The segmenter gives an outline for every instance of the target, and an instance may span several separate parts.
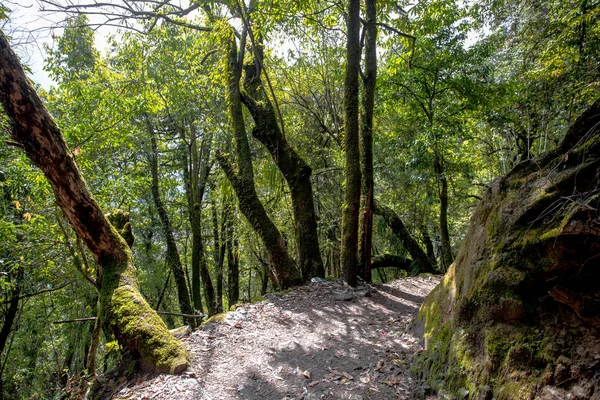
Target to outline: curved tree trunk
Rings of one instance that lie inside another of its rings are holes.
[[[317,276],[324,277],[324,269],[318,239],[316,214],[315,213],[311,179],[312,170],[290,145],[282,133],[277,121],[277,117],[274,108],[264,90],[260,77],[260,68],[255,64],[245,65],[245,76],[244,87],[246,92],[242,94],[241,100],[247,108],[254,119],[255,125],[251,134],[266,147],[285,179],[290,189],[295,223],[295,232],[299,253],[299,262],[304,280]]]
[[[393,210],[375,200],[375,213],[383,217],[386,223],[392,230],[392,231],[400,240],[405,249],[409,252],[419,272],[423,273],[428,272],[435,273],[435,262],[429,259],[423,250],[409,232],[406,228],[401,220]]]
[[[342,214],[341,257],[342,268],[345,280],[351,286],[357,286],[358,264],[358,225],[360,204],[361,186],[360,156],[359,147],[359,73],[361,53],[360,48],[360,0],[348,0],[347,39],[347,61],[344,88],[344,107],[345,111],[344,126],[345,174],[346,181]]]
[[[359,242],[358,251],[359,275],[367,282],[371,282],[371,264],[372,242],[374,189],[373,166],[373,120],[377,72],[377,61],[376,40],[377,36],[376,15],[376,0],[365,0],[366,9],[365,34],[365,69],[363,80],[364,92],[362,98],[361,129],[360,136],[361,164],[362,185],[361,210],[359,225]]]
[[[441,282],[427,298],[419,312],[425,327],[426,350],[417,368],[431,384],[453,393],[470,389],[469,398],[524,399],[598,398],[600,367],[597,359],[600,349],[600,269],[600,227],[598,223],[600,176],[600,101],[598,101],[571,126],[560,147],[545,155],[522,162],[506,175],[493,183],[474,212],[467,235],[456,259]]]
[[[35,165],[42,170],[53,190],[58,204],[66,217],[93,254],[101,270],[100,315],[106,331],[113,334],[120,343],[139,359],[142,370],[180,373],[189,366],[188,356],[181,343],[172,336],[164,323],[140,294],[131,252],[126,242],[110,223],[90,193],[70,152],[67,147],[61,132],[30,84],[16,56],[12,51],[4,34],[0,32],[0,101],[11,123],[11,135]]]
[[[152,155],[151,153],[151,169],[152,181],[151,190],[153,199],[162,224],[164,234],[167,247],[166,261],[173,273],[178,292],[178,297],[181,314],[194,314],[190,299],[184,271],[176,244],[169,216],[160,195],[159,187],[158,166],[158,155],[157,142],[154,131],[150,128],[149,133],[151,136]],[[184,319],[187,324],[194,328],[196,322],[194,319]]]
[[[256,232],[262,239],[270,258],[270,264],[273,268],[274,286],[284,288],[300,284],[302,280],[300,273],[290,256],[281,234],[268,215],[255,190],[251,155],[244,122],[239,84],[240,76],[241,75],[235,40],[233,37],[230,41],[230,50],[228,66],[228,93],[230,121],[233,131],[236,160],[237,164],[235,170],[228,156],[221,152],[217,153],[217,159],[227,178],[237,195],[240,210],[251,224]]]
[[[372,260],[372,269],[387,268],[394,268],[404,270],[408,273],[411,270],[412,260],[402,256],[390,254],[379,254],[381,255],[374,256]]]

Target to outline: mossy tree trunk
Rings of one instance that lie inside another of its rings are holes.
[[[358,264],[358,229],[361,188],[361,179],[359,141],[359,72],[361,55],[360,46],[360,0],[348,0],[346,63],[344,90],[344,104],[345,116],[344,120],[345,182],[344,202],[342,212],[341,261],[345,281],[352,286],[357,286]]]
[[[285,179],[290,190],[292,200],[296,241],[298,246],[299,263],[304,280],[314,276],[324,277],[324,269],[318,240],[317,221],[315,212],[311,179],[312,170],[291,146],[281,131],[274,108],[264,89],[260,76],[261,72],[262,60],[245,66],[244,92],[241,97],[242,101],[252,115],[255,125],[251,134],[266,147]]]
[[[425,327],[426,350],[416,368],[429,382],[450,392],[468,391],[471,398],[521,399],[542,398],[597,398],[600,394],[600,365],[597,360],[600,349],[600,272],[598,258],[600,251],[600,232],[598,212],[600,205],[600,101],[596,101],[572,126],[557,149],[533,159],[523,161],[505,176],[493,182],[472,216],[468,232],[456,259],[441,282],[427,298],[419,312]]]
[[[161,222],[167,247],[166,262],[173,274],[177,288],[180,310],[182,314],[194,314],[194,312],[190,298],[184,270],[181,261],[174,236],[170,218],[160,195],[158,165],[158,150],[156,134],[148,122],[148,132],[151,136],[151,152],[150,156],[152,185],[151,190],[154,203]],[[196,319],[184,318],[185,322],[192,327],[195,327]]]
[[[256,192],[255,188],[251,155],[245,128],[239,83],[241,75],[240,65],[243,55],[238,59],[237,46],[233,36],[229,42],[228,77],[228,97],[230,121],[234,137],[235,167],[228,155],[221,152],[217,153],[217,159],[227,178],[237,195],[239,208],[262,240],[265,246],[270,259],[270,264],[273,268],[274,287],[285,288],[300,284],[302,280],[301,274],[289,254],[281,234],[268,215]]]
[[[412,236],[399,217],[393,210],[375,200],[375,213],[381,216],[385,221],[387,225],[391,228],[393,233],[399,238],[403,246],[411,256],[415,265],[417,270],[422,273],[427,272],[435,272],[435,261],[430,259]]]
[[[189,364],[188,355],[179,341],[172,337],[164,323],[140,294],[131,252],[126,242],[108,220],[92,196],[67,146],[60,130],[46,109],[25,75],[17,57],[11,49],[4,34],[0,32],[0,102],[10,121],[12,138],[37,167],[41,169],[53,189],[58,204],[65,216],[93,254],[101,272],[100,317],[107,332],[114,335],[121,345],[140,361],[142,370],[177,373],[182,372]]]
[[[377,36],[376,15],[376,0],[365,0],[366,11],[364,43],[365,53],[365,68],[363,76],[363,88],[361,116],[360,145],[362,186],[358,252],[359,274],[366,282],[371,282],[371,264],[373,221],[374,188],[373,167],[373,118],[376,88],[377,68],[377,61],[376,40]]]
[[[210,170],[210,148],[212,140],[211,134],[205,137],[199,150],[197,140],[197,134],[194,124],[192,123],[187,126],[182,126],[181,132],[182,140],[184,144],[183,165],[184,184],[188,206],[188,213],[192,236],[192,251],[191,268],[192,274],[191,285],[193,305],[196,310],[202,310],[201,291],[203,285],[208,313],[212,316],[216,311],[215,291],[206,261],[204,243],[202,235],[202,204],[205,190]]]

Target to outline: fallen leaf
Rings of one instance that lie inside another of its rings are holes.
[[[382,359],[381,359],[377,362],[376,366],[375,371],[381,372],[381,371],[383,368],[384,364],[384,360]]]
[[[312,387],[316,386],[319,382],[320,381],[312,381],[314,382],[309,382],[311,383],[307,384],[308,387]]]
[[[308,379],[312,378],[311,377],[310,372],[307,370],[305,370],[302,374]]]
[[[353,376],[346,372],[342,372],[341,374],[349,380],[353,380],[354,379]]]

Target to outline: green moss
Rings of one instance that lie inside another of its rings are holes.
[[[502,326],[495,326],[488,329],[485,332],[484,346],[487,357],[491,364],[492,369],[499,367],[504,360],[510,347],[510,341],[506,339],[509,338],[509,332]]]
[[[227,317],[229,313],[227,312],[223,312],[225,313],[219,313],[212,316],[203,322],[202,325],[209,324],[207,323],[212,323],[223,322]]]
[[[256,303],[268,300],[264,297],[265,296],[259,295],[257,296],[256,296],[251,299],[251,303]]]
[[[325,279],[330,282],[336,282],[337,279],[333,276],[327,276]]]
[[[145,371],[175,373],[179,373],[186,369],[189,364],[189,358],[187,353],[180,342],[173,337],[164,323],[145,301],[138,291],[128,285],[117,287],[112,294],[107,312],[108,320],[117,339],[134,353],[139,353],[141,357],[141,369]]]

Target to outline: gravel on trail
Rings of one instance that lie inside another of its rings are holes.
[[[427,386],[411,377],[410,364],[413,356],[422,350],[421,338],[415,333],[414,322],[419,307],[427,295],[440,282],[440,277],[414,277],[397,280],[383,285],[363,285],[353,290],[340,282],[330,282],[319,279],[284,294],[271,294],[266,296],[266,301],[238,306],[235,311],[230,312],[219,322],[205,324],[183,340],[187,343],[192,359],[192,368],[180,376],[160,375],[137,375],[133,380],[123,383],[112,399],[162,399],[175,400],[186,399],[219,400],[247,399],[268,400],[367,399],[378,400],[431,398]]]

